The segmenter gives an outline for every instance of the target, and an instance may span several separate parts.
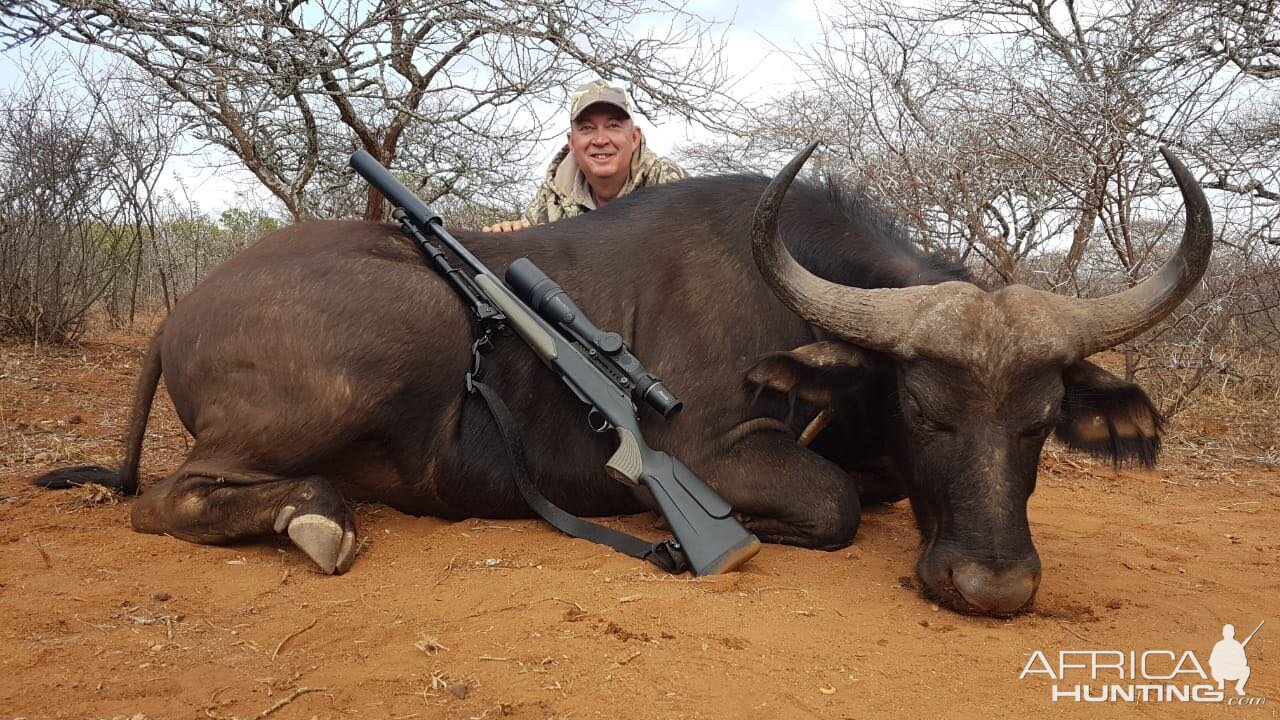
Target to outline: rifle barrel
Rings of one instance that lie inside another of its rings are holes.
[[[1264,619],[1255,629],[1245,640],[1242,644],[1242,647],[1245,647],[1252,639],[1260,629],[1265,623]]]
[[[368,182],[382,193],[394,206],[402,208],[422,232],[430,232],[447,245],[452,252],[476,275],[484,275],[496,281],[497,277],[448,232],[444,229],[442,218],[431,208],[398,180],[370,154],[364,150],[359,150],[350,157],[350,166]]]

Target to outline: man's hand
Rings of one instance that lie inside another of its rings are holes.
[[[511,232],[523,229],[529,226],[521,219],[506,221],[499,222],[483,228],[483,232]]]

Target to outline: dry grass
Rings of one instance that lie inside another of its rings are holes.
[[[1197,471],[1198,481],[1218,479],[1231,482],[1234,474],[1246,466],[1273,467],[1280,463],[1280,354],[1254,348],[1246,353],[1236,353],[1230,363],[1223,362],[1220,368],[1207,372],[1202,367],[1179,367],[1172,363],[1148,364],[1139,374],[1137,381],[1159,407],[1178,407],[1168,420],[1160,464],[1166,467],[1177,465]],[[1124,374],[1124,360],[1118,353],[1108,352],[1091,359],[1119,376]],[[1072,461],[1086,467],[1107,464],[1076,455]],[[1156,350],[1148,348],[1147,355],[1155,355]]]
[[[70,489],[58,495],[63,499],[55,504],[55,508],[60,512],[73,512],[79,510],[106,505],[113,505],[119,502],[119,496],[111,490],[100,485],[88,484],[79,487]]]
[[[0,475],[32,476],[54,467],[82,464],[116,466],[128,418],[128,410],[142,355],[151,334],[148,325],[131,330],[98,332],[77,346],[38,346],[11,340],[0,341]],[[143,473],[179,465],[191,443],[162,389],[157,398],[148,427]],[[87,488],[67,508],[105,502]]]

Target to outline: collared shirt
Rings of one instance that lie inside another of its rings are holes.
[[[546,179],[541,185],[533,201],[523,214],[522,219],[528,225],[544,224],[584,214],[595,209],[596,205],[586,178],[573,157],[567,144],[554,158],[548,170]],[[632,156],[630,174],[618,196],[626,195],[636,188],[657,185],[685,178],[687,174],[673,161],[650,152],[642,139]]]

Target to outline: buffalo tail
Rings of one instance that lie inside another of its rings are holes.
[[[31,480],[31,484],[49,489],[64,489],[91,484],[98,484],[127,495],[137,494],[139,487],[138,476],[143,442],[148,419],[162,370],[160,346],[163,333],[163,325],[155,334],[148,348],[134,394],[125,444],[125,452],[118,471],[100,466],[86,465],[59,468],[45,473]]]

